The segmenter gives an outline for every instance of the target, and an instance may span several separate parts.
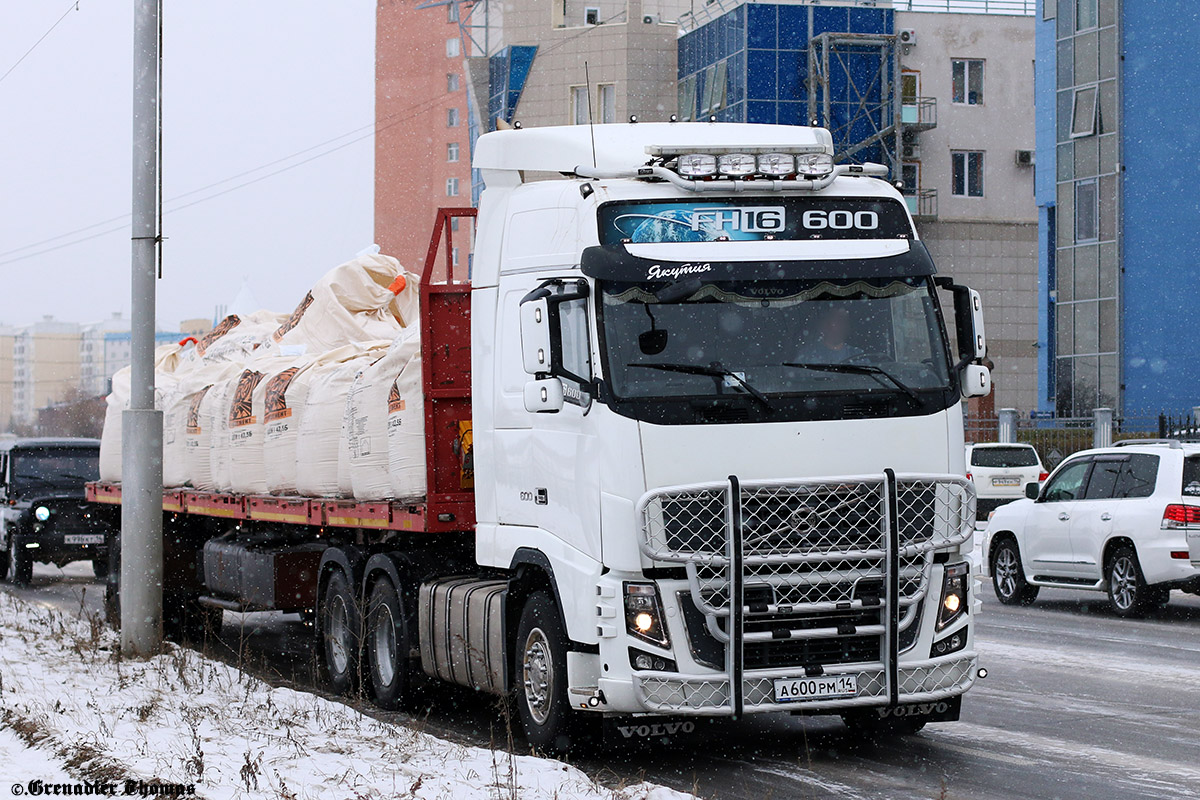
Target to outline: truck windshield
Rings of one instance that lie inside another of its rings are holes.
[[[97,480],[99,472],[98,463],[99,451],[95,448],[36,448],[13,450],[11,457],[11,486],[17,491],[36,491],[47,488],[70,489],[78,488],[81,493],[85,482]]]
[[[763,419],[839,418],[851,402],[865,415],[916,414],[946,407],[950,386],[948,354],[930,281],[925,277],[884,277],[829,280],[680,281],[672,285],[602,281],[600,296],[607,379],[614,402],[649,400],[663,421],[683,422],[688,415],[665,411],[670,405],[695,408],[713,404],[740,405]]]

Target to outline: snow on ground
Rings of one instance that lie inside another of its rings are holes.
[[[692,796],[647,783],[613,789],[600,786],[577,769],[554,760],[450,743],[410,727],[382,722],[315,695],[270,686],[227,665],[174,646],[151,660],[133,661],[120,658],[117,635],[97,620],[80,619],[0,592],[0,764],[0,777],[12,783],[65,781],[115,781],[136,780],[195,786],[196,796],[210,798],[414,798],[572,800],[683,800]]]

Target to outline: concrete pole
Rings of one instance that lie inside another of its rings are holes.
[[[1017,437],[1018,413],[1016,409],[1008,408],[998,410],[998,442],[1009,444],[1016,443]]]
[[[160,651],[162,639],[162,580],[163,568],[162,525],[162,415],[154,405],[154,359],[156,320],[156,278],[158,235],[159,39],[160,0],[135,0],[133,130],[132,318],[131,407],[123,413],[122,514],[120,590],[122,653],[132,656],[148,656]]]
[[[1113,409],[1103,407],[1094,409],[1093,448],[1112,447],[1114,418]]]

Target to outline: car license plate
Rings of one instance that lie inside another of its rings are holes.
[[[779,703],[856,697],[857,689],[857,677],[853,675],[829,675],[816,677],[774,679],[774,700]]]
[[[102,534],[68,534],[64,536],[64,543],[70,545],[99,544],[104,544],[106,537]]]
[[[992,486],[1003,486],[1007,487],[1020,485],[1020,478],[1015,476],[1011,477],[996,477],[992,478]]]

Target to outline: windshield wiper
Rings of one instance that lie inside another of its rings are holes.
[[[885,386],[889,384],[903,392],[915,401],[919,401],[920,397],[915,390],[890,373],[879,367],[872,365],[836,363],[784,362],[781,366],[839,373],[869,375]]]
[[[760,403],[768,410],[774,410],[766,396],[752,386],[739,374],[723,367],[717,366],[707,366],[667,363],[632,363],[626,363],[626,367],[648,368],[664,371],[724,378],[732,378],[752,397]]]

